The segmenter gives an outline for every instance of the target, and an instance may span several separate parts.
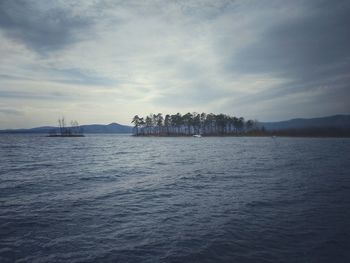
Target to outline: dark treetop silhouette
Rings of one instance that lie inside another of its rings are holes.
[[[179,113],[173,115],[167,114],[163,117],[162,113],[155,114],[151,114],[145,117],[134,116],[132,122],[134,125],[134,130],[133,132],[135,136],[188,136],[197,135],[210,136],[239,135],[256,133],[261,132],[257,121],[253,120],[245,121],[243,117],[236,117],[223,114],[215,114],[197,113],[186,113],[184,116]]]

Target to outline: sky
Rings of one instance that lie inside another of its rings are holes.
[[[263,121],[275,121],[301,117],[307,118],[350,113],[350,1],[306,1],[245,0],[239,1],[183,0],[125,1],[99,0],[63,1],[0,0],[0,129],[11,128],[24,128],[57,124],[57,119],[62,116],[69,120],[76,120],[83,124],[116,122],[129,125],[133,116],[160,112],[169,114],[192,112],[223,113]]]

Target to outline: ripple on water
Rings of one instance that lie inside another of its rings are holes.
[[[348,249],[350,228],[349,176],[350,164],[348,160],[350,139],[307,139],[279,138],[277,143],[269,138],[203,138],[199,141],[188,138],[135,138],[130,136],[90,135],[80,140],[51,140],[38,136],[11,135],[4,137],[0,136],[0,155],[2,160],[0,171],[0,262],[227,262],[350,262],[350,254]]]

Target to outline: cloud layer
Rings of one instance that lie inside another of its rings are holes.
[[[276,1],[57,1],[53,4],[41,1],[2,0],[0,4],[0,128],[28,127],[45,124],[54,124],[58,117],[64,115],[70,119],[77,119],[82,123],[108,123],[114,121],[128,124],[133,115],[154,112],[181,112],[194,111],[221,112],[269,121],[299,117],[310,117],[350,112],[350,66],[349,1],[293,1],[289,3]]]

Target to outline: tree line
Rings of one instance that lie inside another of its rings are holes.
[[[242,117],[229,116],[225,114],[199,113],[193,112],[195,113],[187,113],[183,115],[179,113],[171,115],[167,113],[164,117],[162,113],[155,114],[151,114],[145,117],[141,117],[137,115],[134,116],[132,122],[134,125],[133,134],[136,136],[189,136],[194,135],[213,136],[236,135],[240,135],[262,131],[258,124],[258,121],[254,120],[246,120]]]

